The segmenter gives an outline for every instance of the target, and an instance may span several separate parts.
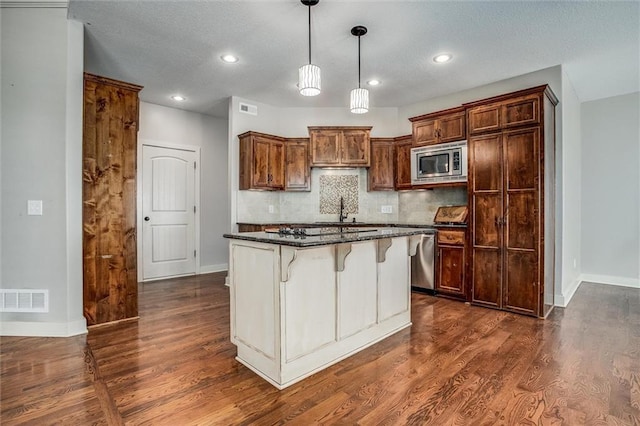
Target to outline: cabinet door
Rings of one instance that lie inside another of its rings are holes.
[[[394,176],[393,169],[394,159],[393,155],[394,151],[393,139],[387,140],[375,140],[371,141],[371,165],[368,171],[368,191],[382,190],[386,190],[390,191],[394,189]]]
[[[285,163],[284,143],[274,141],[269,144],[269,167],[268,165],[269,174],[268,178],[269,182],[269,187],[275,189],[284,189],[285,181],[284,165]]]
[[[447,116],[443,116],[438,122],[438,129],[439,143],[443,143],[464,140],[466,137],[466,127],[465,112],[458,112],[460,113],[451,114]]]
[[[525,125],[538,124],[540,119],[540,111],[539,94],[525,96],[509,101],[503,103],[501,107],[501,118],[503,128],[508,128]]]
[[[427,119],[425,120],[413,122],[412,126],[413,142],[415,146],[425,145],[429,145],[438,143],[437,132],[437,123],[436,119]]]
[[[309,154],[309,139],[289,139],[285,146],[285,191],[310,191],[310,177]]]
[[[311,153],[312,155],[311,160],[312,166],[336,166],[340,164],[340,149],[342,134],[341,130],[322,130],[310,132]]]
[[[269,188],[270,176],[269,167],[270,157],[269,152],[271,143],[268,139],[261,137],[255,137],[253,143],[252,186],[254,188]]]
[[[506,275],[505,273],[503,307],[517,312],[539,315],[540,287],[541,278],[539,274],[539,229],[540,203],[539,190],[540,166],[539,148],[540,139],[538,126],[533,128],[504,132],[503,139],[504,148],[505,222],[505,234],[504,243]]]
[[[342,132],[341,161],[341,165],[370,166],[370,140],[368,131],[358,130],[345,130]]]
[[[492,105],[487,105],[470,108],[468,111],[468,125],[470,134],[475,134],[499,130],[501,128],[500,115],[500,104],[490,104]]]
[[[396,180],[395,185],[396,189],[411,189],[411,165],[410,156],[412,145],[412,143],[410,139],[408,142],[403,142],[396,145],[395,150],[396,172]]]
[[[502,185],[502,134],[497,134],[470,138],[468,143],[471,168],[469,178],[469,191],[471,206],[471,247],[472,253],[471,264],[472,272],[471,276],[472,296],[472,301],[489,306],[501,307],[502,293],[502,214],[503,210]]]
[[[465,254],[464,246],[438,245],[438,266],[436,284],[436,290],[449,295],[461,297],[466,299],[464,272],[465,268]]]

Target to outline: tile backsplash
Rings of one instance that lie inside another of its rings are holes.
[[[237,222],[260,223],[299,222],[338,222],[340,200],[340,196],[344,197],[345,210],[348,214],[347,223],[355,218],[357,222],[386,223],[431,224],[437,208],[442,205],[467,205],[466,187],[428,190],[408,191],[367,191],[367,172],[366,168],[352,169],[338,169],[334,170],[313,168],[311,175],[311,192],[301,192],[237,191]],[[382,213],[383,209],[388,211],[392,213]]]
[[[340,176],[330,175],[320,175],[319,180],[320,188],[319,213],[324,214],[340,214],[341,198],[344,206],[344,212],[350,214],[358,214],[358,183],[359,177],[357,173],[352,175],[344,175]]]

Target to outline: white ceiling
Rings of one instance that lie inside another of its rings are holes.
[[[388,1],[322,0],[312,8],[312,62],[322,68],[322,93],[315,97],[302,97],[296,90],[298,68],[308,62],[307,8],[299,0],[213,1],[195,1],[69,0],[69,17],[85,23],[85,71],[145,86],[139,97],[144,101],[223,117],[227,115],[227,98],[233,95],[280,107],[347,107],[349,100],[349,91],[357,85],[357,38],[349,33],[354,25],[365,25],[369,31],[362,39],[362,82],[378,77],[383,85],[370,88],[371,107],[399,107],[549,67],[562,64],[581,102],[640,91],[640,2],[584,1]],[[437,65],[431,60],[438,52],[451,52],[455,57],[450,63]],[[233,53],[241,58],[237,64],[225,64],[218,58],[225,53]],[[184,95],[188,101],[179,104],[169,98],[176,93]]]

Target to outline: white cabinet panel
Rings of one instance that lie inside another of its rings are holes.
[[[352,244],[351,251],[346,257],[344,271],[338,273],[339,333],[339,338],[343,339],[376,323],[377,301],[376,274],[376,245],[369,242]]]
[[[380,243],[376,240],[301,248],[247,241],[233,240],[230,245],[231,327],[233,343],[237,345],[238,355],[236,359],[280,389],[286,387],[411,325],[410,318],[409,245],[407,237],[397,237]]]
[[[273,249],[263,249],[241,245],[232,245],[231,255],[233,266],[231,279],[233,284],[233,296],[236,300],[232,302],[234,311],[232,315],[233,327],[232,331],[234,339],[238,340],[260,352],[271,359],[275,359],[276,352],[275,327],[277,313],[274,293],[275,261],[277,255]],[[235,311],[242,314],[236,316]]]
[[[378,321],[381,322],[395,315],[409,310],[410,302],[410,288],[407,284],[410,279],[410,259],[408,251],[408,244],[406,239],[397,238],[392,240],[392,244],[386,252],[386,258],[384,262],[378,263],[378,286],[379,298]]]
[[[284,283],[284,294],[285,358],[287,362],[313,352],[325,345],[336,340],[336,284],[334,268],[333,245],[309,250],[298,250],[296,256],[290,267],[288,281]]]

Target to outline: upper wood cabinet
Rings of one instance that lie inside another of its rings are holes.
[[[411,189],[411,166],[410,155],[413,142],[412,135],[408,135],[395,138],[395,151],[394,155],[395,167],[395,190],[407,189]]]
[[[343,127],[315,126],[313,127],[308,127],[310,136],[311,154],[311,166],[330,167],[339,167],[343,166],[347,167],[370,167],[370,133],[371,127]]]
[[[285,143],[285,191],[310,191],[310,180],[309,147],[309,138],[288,138]]]
[[[540,100],[539,96],[529,94],[481,105],[468,108],[468,126],[470,134],[476,134],[494,131],[505,128],[512,128],[527,125],[537,125],[540,121]]]
[[[371,138],[371,165],[368,171],[368,191],[390,191],[394,190],[394,138]]]
[[[84,78],[83,135],[83,181],[82,185],[83,213],[83,311],[88,325],[92,325],[138,317],[136,221],[136,174],[139,92],[143,87],[85,73]]]
[[[464,140],[466,136],[465,108],[461,107],[457,107],[448,110],[436,112],[411,118],[409,119],[412,123],[412,128],[413,142],[414,146],[429,145]]]
[[[283,190],[285,186],[285,155],[284,138],[276,136],[250,131],[242,134],[238,136],[240,145],[240,166],[239,189],[243,190],[250,189]]]

